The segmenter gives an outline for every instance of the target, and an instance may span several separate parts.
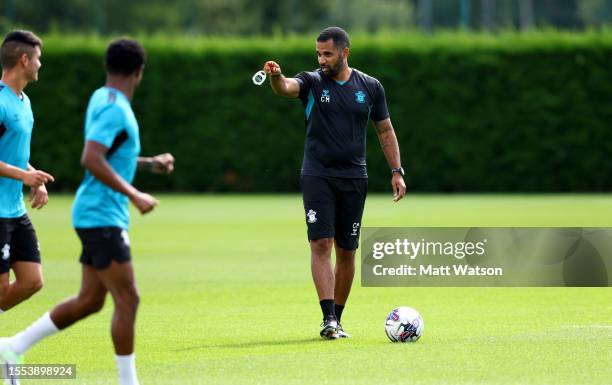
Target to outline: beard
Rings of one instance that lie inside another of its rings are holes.
[[[337,62],[334,66],[321,67],[321,68],[325,73],[324,68],[327,68],[328,71],[326,73],[329,77],[333,77],[337,75],[344,67],[345,62],[344,57],[339,57],[338,61]]]

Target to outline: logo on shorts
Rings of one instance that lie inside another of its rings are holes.
[[[306,214],[308,218],[307,221],[309,223],[315,223],[317,220],[316,216],[317,212],[311,209]]]
[[[130,241],[128,233],[126,230],[122,230],[121,235],[122,238],[125,245],[129,247],[130,245]]]
[[[360,225],[360,223],[356,222],[358,223],[353,223],[352,229],[351,236],[358,236],[359,229]]]
[[[8,260],[10,256],[10,246],[9,244],[5,244],[0,251],[2,252],[2,259],[4,260]]]
[[[361,91],[356,92],[355,94],[356,98],[356,102],[361,104],[365,103],[365,100],[366,94],[360,90]]]

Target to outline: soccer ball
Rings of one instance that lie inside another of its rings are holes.
[[[392,342],[416,342],[420,337],[424,329],[424,321],[420,314],[414,309],[410,307],[397,307],[390,312],[386,319],[385,326],[385,333]]]

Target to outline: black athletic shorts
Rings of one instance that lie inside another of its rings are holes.
[[[87,265],[92,266],[97,270],[102,270],[108,268],[113,260],[121,263],[126,262],[131,260],[130,244],[127,231],[118,227],[99,227],[97,228],[77,228],[75,229],[82,243],[82,252],[80,258],[81,263]]]
[[[340,248],[348,250],[356,250],[358,245],[361,223],[367,192],[367,178],[340,178],[307,176],[301,177],[305,215],[308,231],[308,237],[309,241],[325,238],[333,237]]]
[[[20,261],[41,263],[39,245],[35,231],[31,222],[26,214],[18,218],[0,218],[0,274],[7,273],[14,262]]]

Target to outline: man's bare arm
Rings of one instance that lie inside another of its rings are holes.
[[[0,162],[0,176],[18,180],[20,180],[26,185],[32,187],[37,187],[45,183],[51,182],[55,181],[52,175],[40,170],[35,170],[29,165],[28,170],[24,170],[4,162]]]
[[[172,172],[174,168],[174,157],[169,153],[163,153],[165,154],[160,154],[153,157],[137,157],[137,164],[138,170],[144,170],[159,174],[168,174]]]
[[[273,61],[267,61],[264,65],[263,71],[269,76],[271,87],[275,94],[296,99],[299,95],[300,89],[300,85],[296,79],[285,77],[282,73],[279,65]]]
[[[401,167],[399,145],[390,118],[380,121],[374,123],[381,147],[391,169]]]
[[[106,155],[108,148],[94,141],[86,141],[81,160],[81,164],[97,179],[112,189],[127,196],[139,210],[143,214],[150,212],[158,204],[157,200],[148,194],[139,191],[114,171],[106,159]]]
[[[374,123],[379,140],[384,154],[391,169],[396,169],[401,167],[401,163],[399,145],[390,118],[380,121]],[[394,196],[394,201],[399,201],[405,195],[406,189],[405,183],[401,174],[397,173],[393,173],[391,182]]]

